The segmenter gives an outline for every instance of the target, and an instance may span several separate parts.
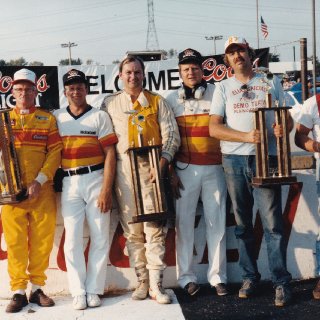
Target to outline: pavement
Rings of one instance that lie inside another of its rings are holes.
[[[53,297],[56,303],[55,307],[42,308],[34,304],[30,304],[17,314],[5,314],[5,308],[10,300],[0,300],[0,320],[106,320],[198,320],[311,320],[320,319],[320,300],[313,299],[312,291],[317,281],[315,278],[310,280],[292,281],[293,301],[289,306],[280,308],[274,306],[274,290],[271,282],[265,281],[261,282],[257,294],[249,299],[239,299],[238,294],[240,284],[228,284],[229,295],[221,297],[217,296],[214,288],[207,284],[201,285],[201,289],[195,297],[188,296],[181,288],[167,289],[174,302],[169,305],[161,305],[150,299],[135,302],[131,298],[131,292],[122,292],[105,295],[102,300],[102,306],[97,308],[90,308],[80,311],[72,310],[72,298],[68,296],[57,296]]]
[[[179,304],[173,290],[168,289],[167,291],[173,299],[173,303],[169,305],[161,305],[150,299],[139,301],[135,301],[131,299],[131,292],[123,292],[118,294],[106,295],[103,297],[101,306],[97,308],[88,308],[85,310],[74,310],[72,307],[72,298],[69,296],[52,296],[56,304],[54,307],[42,308],[35,304],[30,304],[17,314],[9,314],[5,312],[6,305],[9,303],[9,300],[0,300],[0,320],[101,320],[142,320],[146,319],[155,320],[181,320],[185,319]]]

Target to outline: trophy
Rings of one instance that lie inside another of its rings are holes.
[[[135,198],[136,214],[129,223],[134,223],[164,220],[168,218],[167,207],[165,197],[163,181],[160,174],[159,160],[160,161],[162,145],[155,145],[153,140],[147,142],[147,145],[143,145],[143,128],[141,125],[145,120],[145,116],[137,114],[137,111],[133,110],[124,113],[130,114],[131,122],[137,129],[138,148],[134,146],[134,140],[131,144],[132,146],[127,151],[129,156],[132,175],[134,198]],[[152,172],[154,177],[154,183],[150,179],[150,172]]]
[[[14,145],[14,139],[12,131],[10,116],[10,107],[5,109],[0,109],[0,204],[4,204],[17,203],[27,198],[27,193],[25,188],[23,188],[21,181],[21,175],[17,156],[16,151]]]
[[[296,177],[292,175],[291,167],[290,148],[288,121],[290,107],[280,106],[278,101],[275,102],[275,107],[272,107],[272,95],[270,91],[271,86],[269,81],[273,79],[273,74],[268,73],[265,78],[261,80],[267,87],[266,98],[266,108],[259,108],[254,111],[254,119],[255,129],[260,130],[260,142],[256,144],[256,175],[252,181],[254,186],[259,187],[268,186],[278,184],[291,184],[297,181]],[[266,114],[273,111],[276,125],[281,125],[283,129],[283,133],[282,137],[276,137],[277,159],[277,171],[271,170],[270,171],[268,157],[268,140],[266,122]]]

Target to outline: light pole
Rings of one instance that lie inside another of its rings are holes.
[[[214,42],[214,55],[216,55],[216,40],[220,40],[224,38],[223,37],[222,35],[217,35],[219,36],[205,36],[205,39],[208,40],[213,40]]]
[[[69,50],[69,65],[71,65],[71,60],[72,62],[71,55],[71,47],[77,46],[77,44],[73,43],[71,43],[70,41],[67,43],[61,44],[61,47],[64,48],[68,48]]]

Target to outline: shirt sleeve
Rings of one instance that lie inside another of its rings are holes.
[[[161,132],[162,142],[163,145],[162,150],[162,157],[166,158],[170,163],[174,156],[180,145],[180,137],[178,127],[171,107],[167,101],[162,97],[159,102],[158,111],[158,120]]]
[[[52,180],[56,171],[61,164],[61,153],[63,145],[61,138],[59,134],[55,117],[51,115],[49,133],[48,132],[47,152],[46,157],[42,167],[37,177],[45,175],[48,180]],[[44,181],[42,178],[40,183]]]
[[[225,116],[226,100],[226,96],[224,90],[224,86],[223,88],[222,83],[218,83],[215,85],[215,89],[214,91],[211,105],[210,110],[210,115],[216,115],[224,117]]]
[[[110,145],[115,144],[118,142],[118,138],[114,132],[112,122],[108,113],[103,111],[99,111],[99,125],[98,123],[99,130],[98,135],[98,139],[102,147],[104,148]]]
[[[300,112],[299,111],[297,122],[301,124],[309,129],[312,129],[315,123],[316,116],[317,117],[319,117],[318,112],[317,104],[316,99],[313,97],[306,100],[301,107]]]

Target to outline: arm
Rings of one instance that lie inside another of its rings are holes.
[[[300,148],[307,151],[312,152],[319,152],[320,148],[319,143],[308,136],[311,129],[310,129],[299,123],[298,123],[296,127],[295,140],[295,144]]]
[[[62,141],[60,136],[58,132],[56,121],[54,117],[52,117],[50,122],[50,126],[48,134],[47,151],[46,157],[44,162],[36,178],[27,186],[29,198],[34,198],[38,197],[40,190],[42,185],[49,180],[52,180],[56,171],[61,163],[61,151],[63,147]]]
[[[158,120],[161,132],[162,142],[163,145],[162,150],[162,157],[167,159],[170,163],[174,156],[180,145],[180,137],[178,127],[172,110],[170,106],[165,99],[161,98],[159,102],[158,115]]]
[[[210,117],[209,128],[209,132],[210,136],[223,141],[241,142],[254,143],[259,143],[260,141],[260,134],[259,130],[254,129],[249,132],[244,132],[236,130],[226,127],[223,123],[223,117],[218,115],[211,115]]]
[[[97,200],[97,205],[100,209],[103,214],[110,211],[112,207],[112,189],[114,180],[116,164],[115,148],[113,144],[104,148],[105,157],[104,166],[104,174],[103,181],[100,193]]]

